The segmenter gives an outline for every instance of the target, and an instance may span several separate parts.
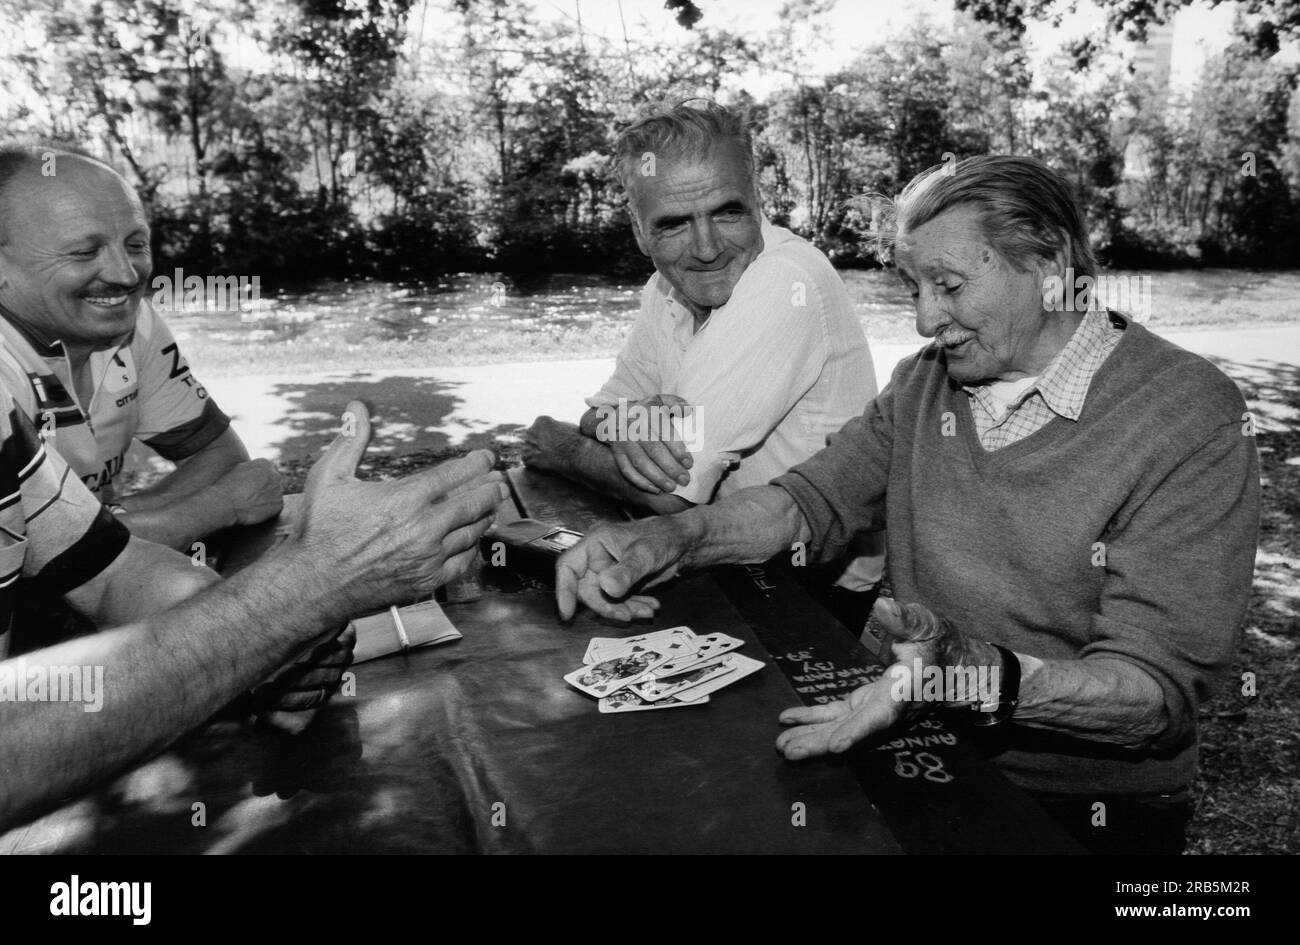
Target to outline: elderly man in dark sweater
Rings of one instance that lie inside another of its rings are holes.
[[[1259,515],[1259,476],[1252,418],[1233,383],[1213,366],[1086,297],[1096,270],[1082,213],[1054,173],[1032,159],[988,155],[919,176],[900,196],[894,258],[916,306],[918,331],[935,342],[899,364],[887,388],[820,453],[771,482],[682,515],[596,530],[561,559],[556,578],[561,613],[571,614],[578,600],[618,620],[651,615],[655,601],[628,593],[643,583],[708,565],[763,561],[801,541],[828,560],[860,529],[888,527],[890,571],[898,602],[881,601],[875,613],[891,637],[895,665],[842,703],[786,710],[777,747],[791,760],[841,751],[910,717],[930,701],[964,712],[995,762],[1095,851],[1181,851],[1197,752],[1196,709],[1233,652],[1250,593]],[[959,684],[966,668],[984,668],[998,691],[976,695]],[[932,668],[947,682],[937,695],[914,678]],[[1071,304],[1076,276],[1084,305]]]

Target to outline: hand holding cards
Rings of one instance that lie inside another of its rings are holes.
[[[585,693],[600,699],[599,710],[604,714],[701,705],[709,701],[710,694],[744,678],[763,667],[762,662],[732,651],[743,645],[742,640],[720,633],[699,637],[686,626],[623,638],[592,638],[584,657],[584,666],[566,675],[564,681]]]

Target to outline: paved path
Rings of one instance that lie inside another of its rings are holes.
[[[583,397],[598,389],[612,371],[612,359],[484,366],[203,379],[225,411],[230,414],[253,455],[276,459],[312,458],[332,436],[346,401],[358,396],[370,403],[381,421],[372,449],[385,452],[484,444],[499,436],[517,432],[542,413],[573,421],[583,410]],[[1264,430],[1300,424],[1296,411],[1282,402],[1283,389],[1300,389],[1300,325],[1276,328],[1170,332],[1168,338],[1196,353],[1221,359],[1260,413]],[[873,345],[877,376],[883,384],[901,358],[917,349],[911,345]]]

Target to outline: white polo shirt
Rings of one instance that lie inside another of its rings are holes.
[[[230,422],[190,371],[169,330],[147,300],[142,300],[135,328],[119,345],[92,353],[89,360],[93,394],[89,406],[79,403],[68,359],[61,341],[40,337],[0,311],[0,382],[46,440],[101,501],[112,501],[112,481],[121,471],[126,451],[137,438],[168,460],[185,460],[221,435]]]
[[[693,409],[691,482],[673,493],[697,505],[772,480],[825,447],[827,437],[862,412],[878,391],[866,338],[843,283],[824,254],[807,241],[765,219],[760,223],[764,248],[740,277],[727,303],[713,311],[697,332],[693,315],[664,277],[655,272],[642,291],[640,310],[611,377],[586,403],[591,407],[616,406],[620,398],[632,401],[665,392],[683,398]],[[871,562],[859,562],[853,572],[870,583],[880,579],[884,555],[873,554]]]

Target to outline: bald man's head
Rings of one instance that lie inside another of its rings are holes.
[[[152,267],[149,230],[142,203],[130,185],[107,164],[87,156],[55,149],[0,149],[0,302],[9,317],[19,320],[46,337],[59,338],[71,347],[96,348],[117,340],[133,328]]]
[[[111,166],[94,156],[74,149],[37,146],[7,145],[0,148],[0,246],[6,241],[5,228],[8,218],[7,193],[12,182],[18,181],[16,186],[20,187],[31,182],[17,180],[32,175],[48,178],[57,176],[60,163],[67,165],[78,162],[92,166],[115,176],[120,176]]]

